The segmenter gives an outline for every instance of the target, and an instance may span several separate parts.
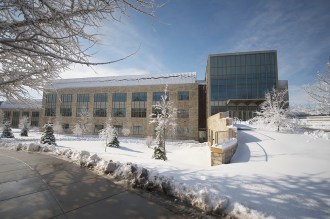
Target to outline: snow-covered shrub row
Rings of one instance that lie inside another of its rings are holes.
[[[306,131],[305,130],[304,135],[312,136],[311,137],[316,139],[318,138],[322,138],[326,140],[330,140],[330,132],[325,132],[322,130],[317,130],[313,131]]]
[[[72,160],[79,165],[93,169],[96,172],[100,174],[111,174],[116,180],[123,180],[133,187],[153,191],[157,191],[176,198],[184,202],[188,203],[197,208],[208,213],[218,214],[222,214],[227,207],[229,202],[227,197],[221,196],[215,193],[210,189],[201,184],[197,184],[192,187],[180,182],[175,182],[174,179],[159,175],[157,172],[151,172],[145,168],[144,168],[132,163],[127,163],[113,162],[112,160],[106,161],[102,159],[96,154],[91,154],[87,151],[77,151],[67,148],[57,147],[53,145],[34,143],[26,144],[10,142],[0,142],[0,147],[19,151],[19,150],[39,152],[49,152],[54,155],[63,156]]]
[[[116,180],[124,180],[133,187],[153,191],[161,192],[169,196],[175,197],[182,201],[189,203],[193,206],[198,208],[208,213],[220,214],[224,211],[228,204],[228,198],[219,196],[201,184],[190,187],[183,183],[175,182],[173,178],[162,176],[155,172],[151,172],[144,168],[132,163],[127,163],[113,162],[112,160],[106,161],[102,159],[96,154],[91,154],[87,151],[83,151],[77,152],[70,149],[65,149],[56,147],[54,153],[58,155],[63,155],[71,159],[82,166],[93,168],[96,172],[104,174],[111,174]]]

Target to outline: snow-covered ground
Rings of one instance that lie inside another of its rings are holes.
[[[119,138],[121,148],[109,148],[105,151],[104,142],[95,137],[56,136],[59,150],[71,149],[80,151],[84,150],[90,152],[91,155],[95,153],[101,158],[106,161],[112,160],[124,164],[128,162],[136,163],[138,166],[147,168],[150,172],[150,176],[164,176],[171,181],[171,185],[175,187],[176,195],[180,196],[185,193],[189,193],[195,205],[205,209],[211,208],[221,203],[227,212],[240,218],[261,218],[265,217],[284,218],[330,218],[330,141],[309,136],[305,134],[289,134],[251,129],[238,131],[238,148],[230,164],[210,167],[210,149],[206,143],[201,144],[193,142],[167,142],[166,146],[168,161],[155,160],[151,158],[153,151],[145,145],[144,139]],[[0,139],[0,145],[5,146],[4,142],[23,143],[38,142],[40,138],[40,133],[30,132],[28,137],[20,137],[17,129],[14,139]]]

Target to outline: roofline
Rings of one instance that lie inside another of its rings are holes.
[[[251,54],[266,53],[273,52],[277,53],[277,50],[262,50],[258,51],[254,51],[238,52],[223,53],[217,54],[210,54],[209,53],[208,58],[215,56],[221,56],[236,55]]]
[[[164,73],[152,73],[146,74],[128,75],[120,75],[111,76],[95,77],[91,77],[73,78],[60,79],[56,79],[52,82],[55,84],[59,82],[61,83],[64,82],[79,82],[79,80],[86,81],[97,81],[103,79],[108,80],[125,79],[129,79],[129,77],[137,77],[135,78],[142,77],[149,77],[147,76],[156,77],[161,77],[159,76],[167,77],[171,75],[172,76],[180,74],[195,74],[197,78],[197,73],[193,71],[189,72],[182,72]],[[144,79],[149,79],[150,78],[146,78]]]

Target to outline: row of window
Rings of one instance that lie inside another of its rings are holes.
[[[5,111],[4,114],[4,119],[11,122],[12,127],[18,127],[20,118],[20,112],[18,111],[13,111],[11,114],[11,111]],[[24,117],[28,117],[30,121],[29,121],[31,126],[39,127],[39,112],[31,112],[31,116],[30,117],[30,112],[23,111],[21,116]],[[12,113],[12,117],[11,115]]]
[[[131,117],[146,117],[146,111],[147,92],[136,92],[132,94],[132,104]],[[112,93],[112,117],[126,117],[126,109],[127,93]],[[94,98],[93,117],[107,117],[107,93],[99,93],[94,94]],[[77,94],[77,101],[76,116],[83,116],[88,114],[89,102],[89,94]],[[62,94],[61,96],[60,115],[67,117],[72,117],[72,94]],[[45,116],[56,116],[56,94],[50,94],[46,95]],[[166,97],[166,101],[170,98],[163,92],[154,92],[153,95],[154,104],[158,101],[160,101],[162,96]],[[189,100],[189,91],[178,91],[178,100]]]
[[[147,101],[147,92],[133,92],[132,95],[132,102],[137,101]],[[126,102],[127,100],[127,93],[113,93],[112,96],[112,101],[115,102]],[[81,104],[83,105],[90,102],[89,94],[77,94],[77,104]],[[98,94],[94,94],[94,102],[107,102],[108,98],[108,94],[106,93],[96,93]],[[56,104],[56,94],[49,94],[47,95],[46,96],[46,103],[47,105],[51,105]],[[61,104],[67,104],[72,102],[72,94],[62,94],[61,97]],[[177,97],[178,95],[178,100],[189,100],[189,91],[179,91]],[[166,94],[163,92],[153,92],[153,101],[159,101],[161,100],[161,96],[163,96]],[[169,96],[167,93],[167,100],[169,100]]]
[[[134,118],[146,118],[147,116],[147,109],[145,108],[133,108],[132,106],[131,113],[131,117]],[[105,105],[104,108],[94,108],[93,111],[93,117],[107,117],[107,109]],[[112,108],[112,117],[126,117],[126,108]],[[177,118],[189,118],[189,110],[187,109],[178,109],[177,112]],[[76,112],[77,117],[81,117],[89,115],[89,113],[88,108],[80,109],[82,108],[77,108],[77,114]],[[59,113],[63,116],[71,117],[72,115],[72,108],[66,108],[65,111],[62,107]],[[46,107],[45,116],[56,116],[55,111],[56,113],[56,109],[47,109]],[[159,113],[156,109],[152,109],[152,113],[156,115]]]
[[[276,54],[275,52],[271,52],[269,53],[248,54],[235,55],[219,56],[217,56],[211,57],[210,61],[211,67],[220,66],[239,66],[260,65],[271,64],[275,64],[276,60]]]

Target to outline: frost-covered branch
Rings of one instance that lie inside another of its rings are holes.
[[[153,111],[154,111],[151,115],[151,119],[149,123],[151,124],[155,124],[156,126],[155,130],[156,134],[156,137],[157,147],[155,147],[153,157],[156,159],[160,159],[167,160],[165,145],[165,141],[166,135],[167,132],[171,132],[174,133],[177,124],[176,121],[176,113],[177,109],[174,106],[173,102],[169,100],[169,95],[167,91],[167,85],[166,85],[163,96],[162,94],[160,100],[161,101],[156,102],[156,103],[153,107]]]
[[[106,60],[102,62],[95,62],[89,61],[93,54],[89,53],[91,47],[98,43],[96,29],[102,27],[102,22],[106,20],[119,21],[122,14],[126,15],[129,9],[150,16],[154,16],[154,12],[160,5],[153,0],[39,0],[32,1],[26,0],[5,0],[0,2],[0,96],[10,99],[24,99],[28,94],[26,87],[30,87],[36,90],[40,90],[44,84],[51,81],[59,76],[60,72],[69,69],[70,63],[77,63],[89,66],[91,65],[108,64],[122,60],[134,54],[135,52],[117,60]]]
[[[322,74],[318,73],[316,77],[316,84],[305,87],[305,90],[309,96],[313,99],[322,113],[330,115],[330,61],[329,59],[328,67],[329,69],[327,74]]]
[[[274,88],[270,91],[265,93],[265,100],[260,106],[260,111],[256,112],[257,116],[251,121],[253,121],[260,124],[261,123],[265,126],[272,126],[276,127],[277,131],[279,131],[281,126],[285,126],[286,123],[288,118],[287,115],[287,103],[288,105],[287,96],[287,90],[281,90],[279,91]]]

